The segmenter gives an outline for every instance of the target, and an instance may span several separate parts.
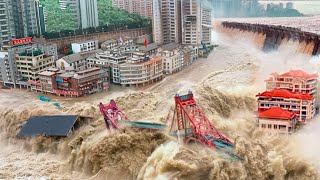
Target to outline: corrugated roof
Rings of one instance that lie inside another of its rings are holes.
[[[261,112],[258,113],[259,118],[267,118],[274,119],[289,120],[293,119],[295,117],[295,113],[285,110],[279,107],[273,107],[265,111]]]
[[[274,97],[289,98],[297,99],[308,100],[312,100],[314,97],[309,94],[293,93],[287,90],[279,89],[274,89],[276,90],[267,91],[263,92],[256,95],[258,97],[263,97],[270,98]]]
[[[35,137],[33,136],[41,135],[48,136],[63,137],[67,136],[70,131],[74,125],[79,116],[76,115],[54,115],[50,116],[34,116],[27,120],[26,124],[24,125],[18,134],[17,137],[24,138]]]

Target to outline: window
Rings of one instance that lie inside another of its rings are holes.
[[[262,124],[261,126],[262,128],[266,128],[266,124]]]
[[[274,125],[274,129],[277,129],[278,125]]]
[[[272,125],[270,124],[268,124],[268,128],[271,129],[272,127]]]

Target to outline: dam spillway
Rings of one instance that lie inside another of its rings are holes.
[[[305,32],[298,28],[281,26],[277,25],[252,24],[251,23],[233,22],[223,21],[221,24],[224,31],[232,31],[237,30],[237,31],[255,34],[259,34],[260,37],[262,37],[262,41],[260,42],[260,46],[262,50],[267,52],[277,50],[283,45],[287,44],[289,40],[290,41],[298,44],[297,52],[316,56],[320,54],[320,35],[315,33],[309,32]]]

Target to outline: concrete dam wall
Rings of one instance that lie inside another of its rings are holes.
[[[296,52],[315,56],[320,54],[320,35],[313,33],[301,31],[300,29],[280,26],[271,25],[253,24],[245,23],[231,22],[223,21],[219,26],[218,30],[228,33],[235,36],[240,35],[245,35],[249,37],[253,37],[257,46],[266,52],[277,50],[281,50],[282,47],[294,44],[296,45],[292,47],[294,47]]]

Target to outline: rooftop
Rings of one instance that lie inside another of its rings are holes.
[[[259,97],[264,96],[262,97],[270,98],[274,97],[287,98],[297,99],[306,100],[312,100],[314,97],[309,94],[295,93],[293,93],[287,90],[279,89],[274,89],[276,90],[266,91],[262,93],[257,94],[256,96]]]
[[[171,43],[163,45],[163,46],[160,47],[164,50],[166,50],[171,51],[175,49],[180,47],[180,45],[174,42],[171,42]]]
[[[43,71],[39,73],[39,75],[46,76],[51,76],[57,73],[48,71]]]
[[[64,59],[66,62],[70,64],[76,62],[83,59],[86,59],[82,57],[80,53],[74,53],[76,54],[71,54],[67,56],[62,57],[61,59]]]
[[[90,42],[96,42],[98,40],[88,40],[84,41],[73,43],[71,44],[82,44]]]
[[[140,46],[138,47],[139,51],[150,51],[158,48],[158,45],[155,43],[150,43],[152,44],[148,44],[147,47],[143,46]]]
[[[50,116],[34,116],[28,119],[26,123],[18,134],[17,136],[21,138],[25,138],[32,137],[39,135],[50,136],[60,137],[64,137],[68,135],[72,128],[75,124],[79,116],[75,115],[54,115]]]
[[[294,118],[295,117],[295,113],[285,110],[279,107],[273,107],[265,111],[261,112],[258,113],[259,118],[266,118],[273,119],[286,120],[290,120]]]
[[[274,73],[270,74],[273,76],[278,77],[291,77],[300,78],[305,80],[318,78],[318,75],[316,74],[310,74],[302,70],[291,70],[287,72],[282,74]]]

